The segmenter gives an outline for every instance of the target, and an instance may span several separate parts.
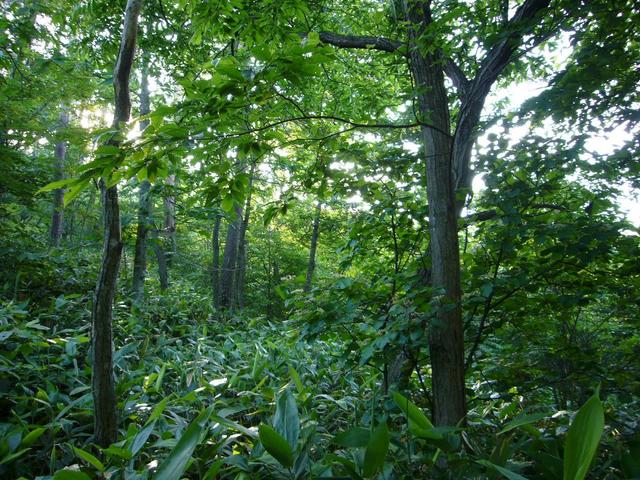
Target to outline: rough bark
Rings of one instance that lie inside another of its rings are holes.
[[[322,205],[320,201],[318,201],[315,211],[312,234],[309,253],[309,259],[307,269],[306,278],[304,286],[304,292],[308,292],[311,290],[312,280],[316,265],[316,257],[317,245],[319,237],[319,232],[321,213]]]
[[[409,30],[409,45],[410,65],[418,96],[418,106],[420,115],[436,126],[438,130],[422,127],[421,132],[426,164],[427,194],[429,207],[430,251],[432,262],[432,286],[439,295],[438,310],[429,327],[429,344],[432,369],[433,407],[433,419],[436,426],[455,425],[464,420],[466,413],[466,406],[464,382],[464,345],[461,303],[460,266],[455,196],[451,165],[451,136],[443,134],[451,129],[447,95],[441,58],[437,52],[425,54],[420,41],[432,20],[429,2],[405,2],[404,6]]]
[[[213,252],[212,269],[212,288],[213,304],[216,309],[220,307],[220,298],[221,294],[220,287],[220,241],[219,241],[222,216],[220,215],[216,215],[212,237],[212,248]]]
[[[160,290],[163,292],[167,290],[169,285],[167,256],[163,244],[163,240],[162,236],[157,229],[154,229],[153,240],[154,251],[156,256],[158,269],[158,275],[160,286]]]
[[[221,288],[220,303],[223,308],[231,308],[233,305],[234,281],[237,264],[239,235],[242,227],[243,216],[242,207],[236,204],[235,211],[235,216],[229,220],[224,250],[223,257],[223,263],[221,275]]]
[[[112,309],[116,288],[116,284],[122,249],[119,207],[117,186],[108,186],[104,178],[100,182],[103,204],[104,232],[104,243],[101,266],[94,297],[92,313],[92,391],[94,403],[94,440],[99,446],[106,447],[117,439],[117,421],[112,339]],[[130,114],[129,78],[134,57],[139,15],[143,0],[128,0],[125,11],[120,49],[114,71],[113,80],[115,99],[115,111],[113,126],[115,130],[128,121]],[[119,146],[119,140],[115,136],[110,143]]]
[[[246,272],[247,262],[247,247],[246,234],[248,229],[250,218],[253,183],[255,168],[255,163],[250,170],[249,183],[247,189],[248,193],[245,203],[244,212],[244,216],[239,234],[238,243],[237,273],[235,280],[235,294],[234,303],[241,309],[243,308],[244,298],[244,292]]]
[[[170,174],[166,180],[166,184],[169,188],[169,193],[164,198],[164,210],[165,214],[164,219],[164,225],[163,230],[166,237],[169,241],[171,252],[166,256],[169,264],[177,249],[176,238],[176,204],[175,195],[173,191],[176,185],[176,174]]]
[[[50,243],[52,247],[59,247],[63,234],[64,210],[64,189],[60,188],[53,191],[53,206],[51,226]],[[64,179],[64,175],[67,147],[65,142],[61,140],[55,145],[54,181],[59,181]],[[59,115],[58,128],[60,131],[68,126],[69,118],[68,112],[63,108]]]
[[[139,190],[138,219],[136,237],[133,272],[132,279],[132,292],[135,303],[140,303],[144,295],[144,286],[147,264],[147,238],[149,230],[151,208],[150,193],[151,185],[148,180],[143,180],[140,185]],[[148,84],[147,62],[145,58],[141,74],[140,105],[140,114],[143,115],[150,113],[150,102]],[[150,123],[149,120],[143,120],[140,124],[140,130],[144,131]]]

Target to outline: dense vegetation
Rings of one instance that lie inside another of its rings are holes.
[[[615,479],[640,478],[640,234],[636,218],[626,215],[640,181],[640,8],[633,0],[215,0],[204,2],[189,0],[9,0],[1,3],[0,35],[0,478],[100,479],[399,478]]]

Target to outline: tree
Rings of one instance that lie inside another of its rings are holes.
[[[64,188],[59,188],[54,190],[53,197],[53,207],[51,225],[51,236],[50,241],[52,246],[59,247],[63,235],[64,229],[63,221],[64,215]],[[54,181],[63,181],[65,174],[65,167],[67,144],[61,139],[56,143],[55,150]],[[69,120],[68,112],[63,108],[59,115],[58,124],[59,131],[63,130],[68,126]]]
[[[150,195],[151,187],[151,183],[146,179],[140,183],[139,192],[138,221],[136,236],[134,259],[134,265],[132,277],[132,289],[134,300],[137,304],[141,301],[144,295],[144,286],[147,264],[146,258],[147,250],[147,238],[151,221],[150,217],[151,211],[151,199]],[[143,64],[141,71],[140,92],[140,115],[146,115],[150,113],[150,103],[148,83],[148,57],[144,57]],[[144,131],[151,122],[147,119],[140,122],[140,130]]]
[[[527,0],[502,27],[503,37],[485,55],[474,78],[469,81],[462,70],[451,60],[446,58],[440,48],[441,40],[431,34],[434,24],[431,1],[404,1],[401,6],[407,25],[409,67],[415,84],[423,150],[425,156],[429,217],[431,267],[430,280],[435,292],[441,292],[439,312],[429,327],[429,345],[432,368],[433,404],[433,418],[436,425],[455,425],[464,420],[466,413],[464,373],[464,341],[461,306],[460,266],[457,221],[471,186],[471,150],[476,137],[478,124],[485,100],[492,86],[510,61],[520,45],[526,30],[539,12],[548,6],[549,0]],[[343,48],[375,49],[390,52],[398,50],[403,43],[380,38],[347,36],[324,32],[320,34],[321,41]],[[455,131],[451,134],[450,102],[444,78],[445,71],[457,89],[460,102]]]
[[[322,204],[320,200],[318,200],[316,205],[314,219],[313,217],[312,233],[309,251],[309,258],[305,281],[304,288],[304,292],[309,292],[311,288],[314,273],[316,265],[316,254],[319,235]]]
[[[117,439],[117,419],[113,364],[112,327],[112,310],[122,249],[119,203],[117,185],[112,182],[110,178],[100,178],[104,223],[104,243],[101,266],[94,296],[92,312],[92,390],[94,402],[94,435],[96,443],[106,448]],[[125,10],[120,48],[114,70],[113,81],[115,100],[115,111],[112,127],[115,133],[106,145],[117,149],[121,141],[118,134],[129,119],[131,107],[129,89],[129,81],[135,50],[139,15],[144,0],[128,0]]]

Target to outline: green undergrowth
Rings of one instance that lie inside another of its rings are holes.
[[[572,412],[556,412],[546,405],[530,405],[522,395],[474,403],[466,428],[439,429],[432,426],[420,396],[383,393],[379,373],[344,354],[340,338],[329,335],[309,343],[299,340],[298,325],[283,320],[237,317],[219,318],[210,311],[207,298],[194,293],[152,299],[141,309],[118,303],[115,313],[115,367],[120,424],[119,441],[105,450],[92,443],[92,412],[88,296],[60,296],[37,308],[24,303],[4,302],[0,308],[0,376],[2,422],[0,426],[0,474],[1,478],[110,479],[249,478],[563,478],[580,479],[597,455],[590,473],[596,478],[628,478],[639,471],[632,445],[621,449],[617,429],[597,423],[611,415],[596,395],[584,405],[590,409],[576,443],[590,437],[592,444],[569,447]],[[478,381],[474,395],[479,398],[491,392]],[[568,451],[579,457],[567,461]],[[604,428],[603,442],[596,452]]]

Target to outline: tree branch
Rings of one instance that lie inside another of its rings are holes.
[[[344,35],[331,32],[319,32],[319,37],[321,42],[341,48],[368,49],[383,51],[393,53],[400,49],[404,44],[400,41],[388,39],[381,37]]]
[[[407,52],[401,50],[406,44],[397,40],[381,37],[345,35],[324,31],[319,33],[320,42],[340,48],[355,49],[376,50],[391,53],[399,52],[402,56],[407,56]],[[446,59],[445,72],[452,81],[454,85],[461,93],[465,92],[469,82],[464,73],[451,59]]]
[[[527,29],[522,27],[528,27],[527,23],[531,22],[540,11],[548,7],[550,0],[526,0],[517,10],[513,16],[504,27],[505,37],[490,50],[482,61],[479,72],[474,82],[475,83],[479,82],[490,85],[494,82],[503,70],[510,62],[512,54],[520,47],[523,37]]]
[[[127,4],[125,12],[120,48],[113,74],[113,82],[115,97],[115,112],[113,125],[116,129],[120,123],[128,121],[130,114],[131,105],[129,89],[129,79],[134,57],[138,25],[138,18],[142,5],[142,0],[130,0]]]

